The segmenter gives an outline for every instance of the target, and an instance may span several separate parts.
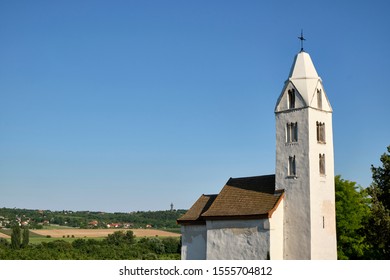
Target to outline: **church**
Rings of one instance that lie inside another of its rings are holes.
[[[328,98],[309,54],[302,49],[295,57],[290,72],[275,106],[276,138],[276,161],[275,174],[240,178],[230,178],[218,194],[203,194],[177,222],[181,225],[182,241],[181,255],[183,260],[284,260],[337,259],[335,207],[334,166],[332,124],[332,109]]]

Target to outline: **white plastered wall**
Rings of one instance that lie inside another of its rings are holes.
[[[272,215],[269,219],[270,223],[270,259],[273,260],[283,260],[283,254],[284,250],[283,245],[283,227],[284,219],[283,221],[284,207],[284,201],[282,200],[275,211],[274,211]]]
[[[269,219],[263,219],[261,220],[227,220],[207,221],[207,259],[218,260],[264,260],[268,258],[270,253],[270,244]]]
[[[294,260],[311,258],[310,207],[310,189],[309,182],[310,170],[308,132],[309,128],[308,119],[308,109],[302,108],[276,114],[276,166],[275,170],[276,180],[276,189],[285,189],[284,204],[284,259],[292,259]],[[286,124],[290,122],[298,122],[298,142],[292,143],[286,143]],[[296,177],[290,177],[288,173],[288,160],[289,156],[296,156],[296,168],[297,172]]]
[[[184,260],[206,260],[206,242],[207,236],[206,229],[206,225],[181,225],[182,240],[181,259]]]
[[[335,220],[334,166],[334,162],[332,126],[332,112],[327,98],[322,88],[322,84],[318,83],[324,94],[322,111],[317,107],[317,99],[314,93],[310,107],[288,110],[276,114],[276,189],[285,189],[285,210],[284,239],[285,253],[284,258],[289,259],[337,259],[337,248]],[[298,122],[298,143],[286,143],[286,124],[291,122]],[[288,157],[296,155],[296,163],[297,175],[295,179],[288,176]],[[317,121],[325,124],[325,137],[326,143],[317,143]],[[319,166],[319,154],[325,154],[325,175],[320,175]],[[281,103],[286,103],[285,97],[281,97]]]
[[[310,150],[311,172],[310,177],[311,199],[311,224],[312,240],[311,259],[337,259],[336,223],[335,216],[335,197],[334,174],[334,157],[333,146],[332,123],[332,113],[311,108],[309,110],[309,118],[311,127],[309,136],[310,142]],[[316,133],[316,121],[325,123],[325,143],[318,143]],[[319,164],[319,154],[325,154],[325,175],[320,175]]]

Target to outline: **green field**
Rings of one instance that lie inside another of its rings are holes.
[[[38,236],[34,237],[30,237],[30,244],[39,244],[43,242],[50,242],[58,240],[62,240],[71,243],[75,240],[80,238],[67,238],[69,237],[61,238],[50,238],[42,236]],[[104,239],[103,237],[84,237],[86,238],[81,238],[86,240],[88,239],[92,239],[100,241]]]

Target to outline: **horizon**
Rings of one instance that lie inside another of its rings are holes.
[[[71,0],[62,3],[21,1],[0,3],[0,152],[0,207],[13,208],[83,211],[119,212],[150,211],[168,208],[172,202],[176,209],[188,209],[203,194],[219,193],[229,178],[275,174],[275,123],[274,108],[288,75],[295,56],[301,49],[300,35],[303,28],[305,52],[310,54],[333,109],[333,130],[335,173],[366,188],[372,181],[370,166],[380,166],[380,156],[386,152],[390,137],[388,107],[390,96],[383,86],[390,75],[390,59],[387,53],[390,48],[388,1],[379,1],[348,4],[333,0],[314,4],[310,1],[266,3],[252,0],[241,3],[234,1],[207,1],[185,2],[176,0],[160,1],[82,1]]]

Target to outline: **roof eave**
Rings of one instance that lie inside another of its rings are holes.
[[[184,226],[193,225],[205,225],[206,223],[206,221],[204,220],[176,220],[177,224]]]
[[[204,216],[202,217],[206,220],[245,220],[252,219],[250,220],[257,219],[267,219],[269,215],[268,216],[268,213],[264,214],[257,214],[239,215],[235,215],[217,216]]]

